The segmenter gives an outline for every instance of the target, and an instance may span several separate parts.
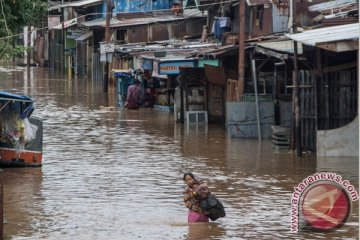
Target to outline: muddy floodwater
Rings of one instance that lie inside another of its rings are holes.
[[[358,189],[359,181],[358,158],[318,158],[308,153],[300,160],[288,152],[274,153],[269,139],[263,141],[239,139],[231,139],[227,136],[225,127],[213,125],[188,126],[175,123],[172,113],[153,109],[125,110],[116,108],[116,96],[114,88],[105,94],[101,83],[85,79],[67,79],[53,70],[44,68],[32,68],[28,74],[26,68],[1,65],[0,70],[0,86],[2,90],[29,95],[35,100],[35,111],[32,115],[42,118],[44,123],[43,166],[39,168],[4,168],[4,197],[5,239],[118,239],[122,240],[145,239],[163,240],[176,239],[305,239],[359,239],[359,210],[357,201],[353,203],[349,219],[342,228],[329,232],[301,231],[297,233],[290,232],[291,198],[294,189],[306,176],[323,171],[336,172]],[[183,173],[190,171],[209,184],[213,193],[221,200],[226,208],[227,216],[209,224],[187,224],[187,211],[182,201]]]

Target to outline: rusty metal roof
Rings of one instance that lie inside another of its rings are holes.
[[[315,46],[319,44],[326,43],[343,41],[350,40],[358,41],[360,33],[360,23],[355,23],[353,24],[349,24],[322,28],[305,31],[301,33],[293,34],[286,34],[286,36],[292,39],[302,43],[306,45]]]
[[[116,51],[124,55],[128,55],[140,58],[143,58],[160,61],[160,62],[164,61],[187,60],[197,59],[206,56],[203,54],[207,53],[208,55],[215,54],[223,54],[232,50],[236,50],[234,54],[236,54],[238,50],[238,46],[231,46],[219,47],[217,44],[193,42],[188,42],[169,40],[161,43],[155,44],[146,45],[140,44],[130,44],[120,45],[116,46]],[[155,57],[153,53],[157,51],[163,51],[167,52],[166,57]],[[163,45],[168,42],[168,47]]]
[[[188,19],[188,17],[177,16],[173,15],[166,15],[168,16],[151,17],[145,18],[141,18],[121,19],[121,20],[114,18],[112,18],[110,23],[110,27],[123,27],[139,25],[146,25],[151,23],[170,22]],[[94,27],[98,26],[101,27],[105,27],[106,23],[106,19],[98,19],[94,20],[88,21],[81,23],[83,26],[90,27]]]
[[[239,50],[239,47],[236,45],[225,45],[227,46],[214,47],[205,49],[201,49],[199,50],[195,53],[198,57],[213,58],[219,58],[231,55],[235,55],[238,54]]]

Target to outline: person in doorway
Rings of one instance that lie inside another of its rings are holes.
[[[125,107],[129,109],[138,109],[140,104],[141,98],[141,94],[140,81],[136,79],[132,85],[128,87],[127,93],[127,97]]]
[[[187,186],[184,192],[184,200],[185,206],[189,209],[188,212],[188,223],[201,222],[209,222],[209,218],[205,214],[205,212],[201,209],[200,204],[200,203],[197,199],[195,189],[200,188],[198,187],[202,186],[206,187],[206,185],[201,183],[196,179],[192,173],[185,173],[183,177],[184,182]]]

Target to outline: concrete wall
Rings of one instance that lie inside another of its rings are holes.
[[[226,123],[228,135],[233,138],[258,138],[256,107],[255,102],[226,102]],[[273,102],[265,101],[260,101],[259,105],[261,124],[261,132],[262,138],[271,138],[272,133],[271,126],[274,125],[274,106]]]
[[[317,156],[359,156],[359,120],[358,115],[352,122],[340,128],[329,130],[321,130],[317,131]]]
[[[291,126],[292,114],[292,102],[290,101],[280,101],[280,125],[287,126]]]

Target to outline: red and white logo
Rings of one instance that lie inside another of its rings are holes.
[[[348,219],[351,208],[351,202],[347,194],[342,187],[335,184],[331,182],[320,182],[314,184],[307,189],[303,194],[303,196],[300,202],[302,217],[312,228],[319,230],[328,230],[341,227]]]
[[[348,180],[344,180],[339,174],[330,172],[318,172],[320,173],[315,173],[302,180],[294,189],[291,200],[291,232],[298,232],[299,229],[310,227],[315,230],[329,230],[339,228],[344,225],[350,215],[352,201],[356,201],[360,198],[355,188]]]

